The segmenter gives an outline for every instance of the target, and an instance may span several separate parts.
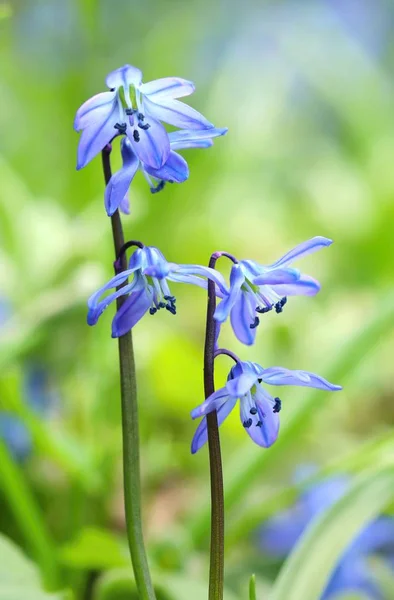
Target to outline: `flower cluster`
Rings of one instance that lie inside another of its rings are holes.
[[[88,100],[78,109],[74,122],[75,131],[82,131],[78,149],[77,169],[83,168],[117,136],[122,135],[121,151],[123,163],[123,168],[110,179],[105,195],[105,205],[108,215],[112,215],[119,207],[128,213],[127,192],[137,171],[141,171],[147,180],[153,193],[162,190],[165,182],[178,183],[184,182],[189,176],[188,163],[175,151],[188,148],[206,148],[212,146],[213,138],[225,134],[228,129],[217,129],[203,115],[178,99],[194,93],[194,83],[181,78],[171,77],[163,78],[142,84],[142,72],[129,64],[110,72],[106,79],[106,84],[109,90],[98,94]],[[168,133],[163,123],[177,127],[181,130]]]
[[[121,135],[122,168],[109,179],[105,192],[106,213],[111,216],[120,209],[128,213],[128,191],[138,170],[145,176],[152,192],[160,191],[166,182],[184,182],[189,176],[188,164],[177,151],[188,148],[206,148],[212,146],[214,138],[225,134],[228,129],[218,129],[197,111],[177,99],[190,95],[194,90],[193,84],[187,80],[171,77],[142,84],[142,72],[129,64],[109,74],[106,80],[109,91],[96,95],[80,107],[75,118],[75,130],[82,131],[78,151],[78,168],[82,168],[98,153],[108,147],[114,138]],[[170,290],[169,283],[189,283],[206,289],[210,280],[219,301],[213,316],[216,323],[217,341],[222,324],[229,318],[235,335],[242,344],[253,345],[261,315],[274,311],[281,314],[290,296],[314,296],[321,288],[317,280],[293,267],[292,262],[333,243],[330,239],[318,236],[301,243],[271,265],[263,265],[251,259],[238,260],[228,253],[215,253],[211,257],[227,256],[233,263],[228,283],[216,268],[168,262],[157,248],[135,242],[136,248],[130,257],[127,269],[116,274],[111,280],[90,297],[88,304],[88,325],[94,325],[108,306],[118,299],[118,308],[112,322],[112,337],[119,337],[128,333],[147,313],[154,315],[161,309],[176,315],[176,299]],[[223,422],[239,400],[242,425],[254,442],[263,447],[270,447],[278,437],[281,400],[273,396],[260,384],[306,386],[333,392],[341,388],[312,373],[278,367],[264,368],[253,362],[243,362],[230,352],[217,349],[217,353],[231,354],[236,362],[230,371],[226,385],[212,394],[198,407],[192,411],[192,418],[202,418],[192,442],[192,453],[196,452],[207,440],[207,414],[216,410],[219,424]],[[162,123],[178,127],[177,131],[168,132]]]

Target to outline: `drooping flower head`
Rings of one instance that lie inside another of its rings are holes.
[[[336,391],[342,388],[329,382],[323,378],[310,372],[298,370],[291,370],[280,367],[272,367],[265,369],[256,363],[239,361],[232,367],[225,386],[216,391],[190,413],[193,419],[203,417],[197,429],[192,442],[192,453],[196,453],[207,440],[207,428],[206,415],[216,409],[219,426],[223,422],[233,409],[239,399],[240,403],[240,414],[242,425],[255,443],[263,447],[269,447],[277,440],[279,429],[279,414],[282,404],[280,398],[271,396],[261,384],[305,386],[330,391]]]
[[[290,267],[293,261],[332,244],[332,240],[321,236],[317,236],[298,245],[273,264],[266,266],[251,260],[244,260],[233,265],[230,276],[230,288],[228,293],[219,304],[215,312],[215,318],[218,323],[224,323],[229,316],[235,335],[243,344],[250,345],[254,343],[260,315],[275,309],[277,313],[282,312],[288,296],[303,295],[314,296],[320,289],[320,283],[308,275],[302,274],[299,270]]]
[[[107,75],[106,81],[109,91],[97,94],[85,102],[77,111],[73,127],[78,131],[82,131],[78,149],[77,169],[81,169],[93,158],[118,134],[126,135],[135,154],[144,164],[154,169],[160,169],[170,156],[170,140],[162,122],[185,129],[208,129],[214,126],[197,111],[177,99],[191,94],[194,90],[193,83],[182,78],[168,77],[142,84],[142,72],[137,68],[130,65],[125,65]]]
[[[170,147],[170,153],[164,165],[158,169],[153,168],[140,160],[136,154],[129,139],[125,136],[121,142],[121,150],[123,165],[121,169],[112,176],[106,188],[105,197],[105,205],[107,213],[110,217],[118,208],[124,209],[128,206],[127,193],[136,173],[141,170],[149,184],[152,193],[162,190],[165,182],[178,183],[184,182],[189,177],[189,169],[186,160],[175,151],[190,148],[207,148],[213,145],[213,138],[224,135],[228,129],[220,129],[213,128],[201,130],[182,130],[169,133]]]
[[[117,311],[112,323],[112,337],[119,337],[131,330],[134,326],[148,311],[152,315],[161,309],[165,309],[171,313],[176,315],[176,299],[171,293],[168,282],[187,283],[207,288],[207,278],[215,281],[217,294],[221,297],[227,290],[224,279],[220,273],[208,267],[189,264],[183,265],[167,262],[162,253],[155,247],[144,246],[136,249],[129,260],[128,269],[112,278],[108,283],[90,297],[88,301],[88,312],[87,321],[89,325],[95,325],[103,312],[117,297],[126,296],[123,304]],[[115,288],[115,291],[100,300],[101,296],[106,292]]]
[[[383,596],[374,578],[369,560],[372,555],[379,555],[389,560],[389,564],[394,565],[394,519],[390,517],[380,517],[368,525],[353,541],[345,552],[330,578],[321,600],[327,600],[351,592],[361,592],[367,598],[378,600],[383,600]],[[266,522],[259,531],[259,542],[263,551],[271,557],[284,558],[291,552],[298,541],[313,519],[319,515],[342,497],[350,485],[349,477],[342,475],[337,475],[307,486],[300,495],[296,503],[290,508],[281,512]]]

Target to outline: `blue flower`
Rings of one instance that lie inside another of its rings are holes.
[[[97,94],[85,102],[77,111],[74,123],[75,131],[82,131],[78,149],[77,169],[81,169],[109,143],[118,134],[126,134],[134,151],[143,163],[155,169],[160,169],[168,159],[170,152],[170,143],[168,135],[161,121],[184,129],[208,129],[214,127],[209,121],[194,109],[176,99],[192,94],[195,88],[192,82],[179,78],[171,77],[159,79],[143,84],[141,70],[129,65],[125,65],[107,75],[106,81],[109,91]]]
[[[374,579],[369,563],[369,557],[374,554],[383,554],[392,561],[394,546],[394,519],[389,517],[380,517],[368,525],[353,541],[347,549],[333,573],[322,596],[321,600],[327,600],[337,595],[352,592],[360,592],[373,599],[383,600],[383,596]],[[311,521],[318,515],[338,500],[345,492],[349,485],[349,479],[344,476],[336,476],[310,486],[303,492],[294,506],[267,521],[261,529],[259,538],[261,547],[271,556],[284,557],[289,554]]]
[[[127,193],[137,170],[141,170],[148,182],[152,193],[159,191],[164,188],[164,182],[179,183],[184,182],[189,176],[188,162],[174,150],[190,148],[206,148],[213,145],[213,138],[226,134],[228,129],[220,129],[212,128],[204,130],[182,130],[169,133],[170,146],[171,150],[166,162],[161,168],[155,169],[143,163],[135,153],[130,140],[126,137],[121,140],[121,151],[123,162],[122,168],[112,176],[106,188],[105,195],[105,205],[107,213],[110,216],[119,208],[128,213],[128,204]],[[157,180],[154,184],[151,177]]]
[[[254,343],[259,319],[258,314],[263,314],[275,308],[276,312],[281,313],[287,301],[287,296],[300,295],[314,296],[319,290],[321,285],[316,280],[289,266],[293,261],[331,244],[332,240],[321,236],[317,236],[300,244],[277,261],[269,266],[263,266],[252,260],[240,261],[232,267],[230,278],[230,290],[220,303],[215,312],[215,318],[220,325],[225,322],[229,316],[235,335],[243,344],[250,345]]]
[[[230,371],[226,385],[212,394],[199,406],[191,412],[192,419],[204,417],[197,428],[192,443],[192,453],[196,453],[207,440],[207,430],[206,415],[216,409],[219,426],[225,420],[235,406],[238,399],[240,400],[240,415],[243,426],[254,442],[263,447],[269,447],[277,440],[279,429],[279,412],[281,408],[281,400],[277,397],[273,397],[262,387],[261,382],[272,385],[291,385],[311,387],[324,390],[335,391],[342,389],[341,387],[330,383],[322,377],[306,371],[296,370],[290,370],[280,367],[272,367],[265,369],[256,363],[239,361]]]
[[[222,297],[227,290],[223,276],[212,268],[195,265],[181,265],[167,262],[162,253],[156,248],[146,246],[135,250],[130,259],[128,269],[112,278],[107,284],[90,297],[88,304],[88,314],[87,321],[90,326],[96,324],[100,316],[110,303],[122,296],[127,296],[124,302],[118,310],[112,322],[112,337],[119,337],[130,331],[139,320],[149,311],[151,315],[155,314],[159,309],[164,308],[172,314],[176,314],[176,300],[169,289],[168,281],[193,284],[205,288],[207,284],[206,278],[215,282],[217,294]],[[99,299],[105,291],[122,286],[101,300]],[[132,276],[131,282],[126,281]]]

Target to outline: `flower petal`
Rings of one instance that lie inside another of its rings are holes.
[[[167,181],[173,183],[181,183],[187,180],[189,173],[188,164],[184,158],[175,152],[171,151],[166,162],[161,168],[157,169],[145,165],[144,169],[147,173],[160,180]]]
[[[215,282],[218,287],[222,293],[228,293],[228,289],[224,279],[220,272],[215,269],[208,267],[198,265],[188,264],[182,264],[177,267],[175,274],[193,275],[197,275],[201,277],[209,279]]]
[[[255,384],[258,379],[260,378],[260,374],[251,370],[245,371],[236,377],[228,380],[225,386],[228,394],[234,397],[239,398],[243,396],[248,393]]]
[[[250,327],[253,325],[255,317],[255,306],[253,297],[247,292],[241,292],[239,295],[237,300],[231,310],[230,317],[232,327],[235,334],[239,341],[240,341],[246,345],[251,345],[254,343],[256,335],[256,327]]]
[[[225,322],[229,315],[231,310],[238,298],[242,285],[245,281],[245,277],[242,269],[239,264],[235,264],[232,268],[230,275],[230,286],[229,293],[226,294],[224,298],[217,307],[214,314],[214,318],[220,323]]]
[[[198,426],[194,435],[191,446],[191,451],[194,455],[207,441],[207,420],[205,416]],[[220,426],[224,421],[233,409],[236,403],[237,399],[228,399],[220,407],[217,412],[218,425]]]
[[[151,306],[153,298],[153,295],[149,288],[145,287],[137,292],[132,292],[118,311],[115,316],[112,323],[112,337],[116,338],[128,333],[145,314]]]
[[[170,144],[167,132],[162,124],[158,120],[147,116],[146,121],[143,122],[143,125],[149,125],[149,129],[144,129],[139,126],[133,116],[130,120],[131,126],[127,128],[127,135],[130,141],[134,151],[140,160],[144,163],[145,167],[149,167],[158,169],[164,165],[168,158],[170,153]]]
[[[252,427],[247,430],[252,439],[260,446],[268,448],[276,441],[279,433],[280,421],[278,412],[273,412],[275,402],[271,395],[258,384],[253,398],[256,404],[258,419],[262,426]]]
[[[134,85],[138,87],[141,83],[142,79],[142,72],[137,68],[131,65],[127,64],[107,74],[109,75],[106,78],[106,84],[110,89],[113,88],[117,89],[122,86],[128,89],[130,85]]]
[[[271,556],[274,555],[280,557],[286,556],[293,548],[307,526],[309,522],[310,518],[309,514],[296,505],[295,508],[282,512],[267,521],[260,530],[259,538],[262,549]]]
[[[171,263],[169,263],[159,249],[151,246],[145,246],[143,250],[145,257],[146,262],[143,268],[143,274],[160,279],[165,279],[169,275],[171,268]]]
[[[280,367],[271,367],[264,370],[261,376],[260,376],[265,383],[273,385],[294,385],[304,387],[309,387],[331,391],[337,391],[342,389],[342,387],[334,384],[332,384],[322,377],[311,372],[299,370],[291,370]]]
[[[301,258],[333,243],[333,240],[320,236],[316,236],[298,245],[283,256],[279,260],[272,264],[269,268],[285,267],[292,263],[295,260]]]
[[[212,138],[225,135],[229,129],[225,128],[219,129],[215,128],[210,129],[188,130],[184,130],[172,132],[169,133],[170,145],[173,150],[192,148],[204,148],[212,146],[213,144]]]
[[[291,284],[295,282],[300,279],[301,274],[298,269],[290,269],[292,268],[282,269],[278,268],[271,271],[267,271],[259,275],[252,280],[252,283],[256,285],[268,285],[287,284]]]
[[[167,77],[154,80],[150,82],[139,85],[139,91],[143,94],[149,96],[149,100],[157,101],[164,98],[177,98],[186,96],[192,94],[195,90],[194,84],[190,81],[176,77]]]
[[[108,216],[112,216],[115,212],[123,203],[132,181],[138,169],[139,164],[139,160],[134,152],[130,142],[127,138],[122,138],[121,145],[121,151],[123,162],[122,168],[112,176],[105,190],[105,206]]]
[[[114,101],[110,111],[101,119],[93,123],[84,129],[79,140],[78,151],[77,170],[78,170],[86,166],[96,155],[102,151],[104,147],[108,144],[117,133],[115,126],[117,122],[119,114],[118,106],[116,101]]]
[[[213,124],[208,121],[204,116],[194,109],[187,105],[177,100],[161,100],[157,103],[150,100],[145,96],[143,100],[144,110],[147,116],[152,116],[159,120],[183,129],[208,129],[213,128]]]
[[[87,321],[89,325],[94,325],[102,313],[113,300],[120,296],[128,293],[132,284],[127,285],[116,291],[99,302],[99,298],[107,291],[114,288],[117,288],[126,282],[129,276],[133,274],[133,271],[127,270],[115,276],[106,284],[92,295],[90,297],[88,301],[88,314]]]
[[[301,295],[312,296],[316,295],[319,291],[321,287],[319,282],[312,277],[305,275],[301,275],[298,281],[292,284],[291,283],[278,285],[275,285],[274,289],[277,294],[282,297],[287,296],[292,296]]]
[[[103,92],[105,93],[100,93],[94,96],[81,105],[76,114],[74,122],[74,130],[79,131],[99,121],[104,121],[112,109],[112,105],[116,98],[116,92]]]
[[[222,405],[224,401],[227,401],[228,396],[228,392],[225,386],[216,391],[207,398],[202,404],[195,408],[191,411],[191,415],[193,419],[199,418],[206,415],[214,410],[218,410],[218,408]]]

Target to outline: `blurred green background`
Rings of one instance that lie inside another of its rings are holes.
[[[313,461],[325,471],[357,470],[389,463],[394,455],[390,434],[394,421],[392,363],[394,332],[393,254],[394,250],[394,37],[394,5],[388,0],[208,1],[148,0],[144,2],[97,0],[20,1],[0,3],[0,283],[2,310],[0,337],[0,408],[4,414],[18,416],[25,428],[16,439],[27,447],[22,459],[3,441],[0,453],[0,531],[17,543],[39,565],[48,589],[70,588],[80,600],[131,597],[121,590],[107,592],[114,569],[128,566],[122,501],[121,448],[117,345],[110,337],[111,310],[91,329],[86,324],[86,298],[112,275],[113,251],[110,224],[103,207],[103,181],[99,157],[79,173],[75,169],[78,136],[72,127],[75,111],[88,97],[105,89],[104,78],[109,71],[129,61],[143,70],[145,81],[172,74],[194,80],[197,90],[189,101],[219,127],[229,126],[229,133],[208,150],[186,151],[191,173],[186,184],[167,186],[161,194],[151,195],[142,176],[137,177],[131,192],[131,215],[123,219],[127,236],[159,247],[169,261],[206,264],[213,250],[221,249],[269,264],[296,244],[317,234],[331,237],[336,244],[304,260],[300,267],[320,280],[323,289],[315,299],[293,298],[282,315],[268,314],[262,321],[254,348],[240,347],[228,326],[223,329],[223,345],[266,366],[277,365],[314,371],[345,386],[344,392],[332,395],[288,388],[282,394],[282,436],[269,451],[252,445],[234,413],[222,429],[224,472],[228,504],[227,599],[245,597],[249,575],[255,570],[263,588],[270,585],[274,566],[256,550],[254,532],[261,521],[292,500],[291,475],[298,464]],[[195,579],[196,598],[205,597],[209,535],[209,485],[207,449],[191,457],[189,446],[195,427],[188,412],[203,399],[202,360],[206,299],[202,290],[173,285],[179,313],[147,317],[135,327],[141,430],[145,529],[154,576],[179,599],[193,595],[178,590]],[[30,401],[28,373],[40,372],[40,394],[51,400],[38,410]],[[218,360],[217,383],[221,386],[229,366],[226,358]]]

